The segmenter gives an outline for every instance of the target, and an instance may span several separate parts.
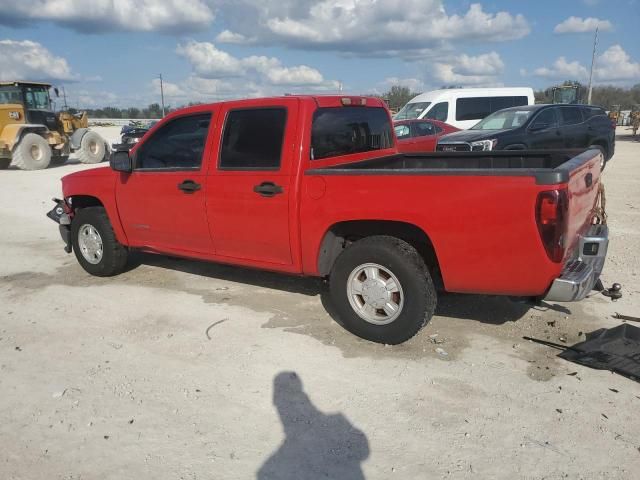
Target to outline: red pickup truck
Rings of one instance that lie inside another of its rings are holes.
[[[608,227],[595,222],[600,180],[600,152],[535,151],[405,154],[397,153],[390,114],[378,98],[343,96],[287,96],[279,98],[241,100],[191,107],[174,112],[152,128],[130,152],[115,152],[108,167],[85,170],[62,178],[63,197],[48,215],[59,223],[67,253],[73,251],[82,267],[92,275],[111,276],[124,270],[129,250],[138,250],[310,276],[329,277],[331,297],[341,323],[353,333],[371,341],[396,345],[412,337],[432,318],[436,305],[436,288],[444,291],[538,297],[567,302],[584,298],[600,277],[608,244]]]

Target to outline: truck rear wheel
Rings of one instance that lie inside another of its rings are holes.
[[[116,238],[104,207],[89,207],[78,210],[73,219],[71,227],[72,246],[76,257],[81,266],[92,275],[103,277],[117,275],[123,271],[127,263],[128,251]]]
[[[100,135],[93,131],[89,130],[83,135],[78,153],[78,157],[81,163],[89,164],[93,164],[101,162],[105,159],[106,149],[104,140]]]
[[[431,277],[423,259],[411,245],[400,239],[388,236],[371,236],[355,242],[346,248],[336,260],[330,276],[330,293],[340,320],[346,329],[364,339],[383,344],[400,344],[410,339],[428,323],[434,313],[436,305],[436,293]]]
[[[41,136],[35,133],[26,133],[22,138],[14,149],[13,156],[13,161],[16,166],[24,170],[35,170],[44,169],[48,167],[50,163],[52,154],[51,149],[47,141]]]

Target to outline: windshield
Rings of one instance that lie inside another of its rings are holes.
[[[13,86],[0,86],[0,104],[23,104],[22,96],[20,88]]]
[[[49,98],[49,89],[46,87],[34,86],[29,87],[25,87],[25,95],[26,105],[28,109],[48,110],[51,108]]]
[[[514,129],[523,125],[531,115],[533,111],[527,110],[502,110],[494,113],[485,118],[470,129],[475,130],[491,130]]]
[[[431,104],[431,102],[416,102],[414,103],[408,103],[394,116],[394,120],[417,119]]]

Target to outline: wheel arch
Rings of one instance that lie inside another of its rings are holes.
[[[116,204],[104,201],[97,195],[77,193],[79,194],[69,194],[65,195],[65,199],[69,204],[71,208],[74,212],[78,209],[90,207],[101,207],[105,209],[108,218],[111,223],[114,233],[118,241],[119,242],[124,245],[128,245],[128,239],[121,223]]]
[[[402,239],[414,247],[424,260],[432,275],[433,280],[437,287],[443,287],[443,282],[440,270],[440,266],[434,245],[427,233],[421,228],[411,223],[401,221],[383,220],[354,220],[335,223],[326,231],[320,246],[317,263],[317,270],[321,276],[326,276],[330,273],[337,258],[347,245],[353,242],[366,237],[381,235],[390,236]]]
[[[4,127],[0,138],[7,146],[8,150],[14,151],[16,146],[19,144],[23,136],[28,133],[35,133],[46,139],[46,136],[49,131],[46,126],[37,124],[11,124]]]

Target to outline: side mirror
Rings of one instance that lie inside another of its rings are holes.
[[[123,172],[128,173],[132,172],[133,168],[133,163],[128,151],[121,151],[123,150],[113,152],[110,158],[110,167],[115,171]]]

